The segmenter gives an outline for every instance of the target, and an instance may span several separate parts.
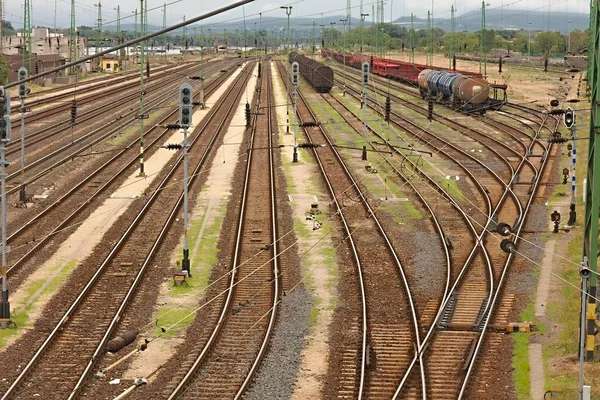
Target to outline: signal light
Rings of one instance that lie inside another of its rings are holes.
[[[385,108],[385,121],[388,122],[390,121],[391,103],[391,100],[389,96],[389,94],[386,99]]]
[[[566,127],[570,129],[575,123],[575,113],[573,109],[569,107],[565,110],[564,119],[564,123]]]
[[[188,83],[184,83],[180,85],[179,92],[180,93],[179,100],[179,121],[183,128],[189,127],[192,123],[192,106],[193,108],[192,100],[193,96],[192,91],[192,86]]]
[[[365,62],[362,65],[362,81],[364,86],[368,85],[369,81],[369,63]]]
[[[26,98],[26,97],[29,92],[27,88],[27,84],[28,83],[24,82],[19,84],[19,90],[18,88],[19,96],[22,100]],[[21,67],[18,71],[18,81],[22,81],[28,78],[28,72],[26,68],[25,67]]]
[[[249,126],[251,122],[251,115],[250,104],[248,103],[246,103],[245,108],[245,117],[247,126]]]
[[[433,117],[433,113],[434,105],[433,99],[430,97],[429,96],[428,103],[428,120],[431,121],[432,121]]]
[[[76,100],[72,100],[71,109],[71,123],[74,124],[75,124],[75,122],[77,114],[77,102]]]
[[[1,98],[0,96],[0,142],[6,143],[6,142],[10,141],[11,128],[10,113],[10,95],[6,90]]]
[[[293,62],[292,65],[292,84],[294,85],[298,85],[298,80],[299,66],[298,62]]]

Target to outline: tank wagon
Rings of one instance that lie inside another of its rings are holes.
[[[482,114],[488,109],[498,110],[506,101],[506,85],[487,82],[479,73],[464,71],[449,71],[443,68],[435,67],[389,59],[370,56],[362,56],[358,54],[345,54],[322,50],[322,56],[331,57],[337,61],[359,69],[362,62],[369,62],[373,73],[382,76],[418,87],[422,98],[427,97],[431,93],[435,101],[439,102],[462,112],[470,113],[477,112]]]
[[[506,100],[506,98],[499,99],[497,91],[499,85],[490,84],[483,78],[465,76],[461,74],[445,71],[439,71],[428,69],[422,71],[418,76],[418,84],[421,97],[424,99],[431,95],[437,102],[445,104],[460,111],[469,112],[478,112],[482,114],[488,109],[499,109]],[[491,88],[494,92],[494,97],[490,99],[490,92]]]
[[[293,52],[289,54],[289,63],[298,62],[301,75],[314,87],[317,92],[324,93],[328,93],[333,86],[334,78],[333,71],[330,67],[318,62],[298,53]]]

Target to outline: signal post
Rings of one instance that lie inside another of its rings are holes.
[[[180,126],[183,130],[184,137],[182,142],[184,167],[183,176],[183,186],[184,200],[183,209],[184,231],[184,238],[182,266],[182,271],[185,271],[191,278],[191,273],[188,242],[188,153],[189,143],[187,139],[187,131],[192,122],[192,115],[193,109],[192,101],[193,97],[192,90],[192,86],[188,83],[184,83],[180,85],[179,92],[179,120]]]
[[[28,93],[30,92],[25,81],[28,77],[28,71],[25,67],[21,67],[18,71],[18,80],[23,82],[19,84],[19,96],[21,100],[21,142],[20,140],[21,148],[20,160],[21,174],[21,181],[20,194],[19,198],[22,204],[26,203],[25,169],[25,163],[24,159],[25,155],[24,136],[24,121],[25,103],[24,103]]]
[[[5,157],[6,145],[10,140],[11,129],[10,112],[10,94],[0,86],[0,161],[1,169],[0,173],[1,207],[1,225],[2,247],[2,263],[0,271],[2,280],[2,290],[0,300],[0,328],[6,328],[11,324],[10,315],[10,304],[8,298],[7,275],[7,256],[6,233],[6,169],[9,164]]]

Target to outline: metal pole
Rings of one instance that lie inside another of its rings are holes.
[[[183,261],[182,266],[183,270],[187,271],[187,275],[191,277],[191,272],[189,255],[188,240],[188,152],[189,144],[187,138],[187,126],[184,126],[183,131],[184,137],[182,145],[184,154],[184,169],[183,173],[184,177],[183,181],[184,199],[183,211],[184,227],[184,236]]]
[[[205,108],[204,95],[204,70],[203,66],[204,62],[204,57],[203,57],[205,45],[204,44],[205,39],[204,38],[203,30],[203,26],[201,26],[201,48],[200,50],[201,54],[200,75],[201,79],[200,98],[200,108],[203,109]]]
[[[5,151],[6,149],[4,141],[0,145],[0,158],[1,170],[0,174],[1,206],[2,252],[2,265],[1,269],[2,281],[2,293],[0,307],[0,328],[7,328],[10,323],[10,304],[8,300],[7,273],[7,256],[6,233],[6,167],[9,165],[5,158]]]
[[[580,275],[582,279],[581,293],[580,333],[580,338],[579,365],[579,400],[583,400],[583,385],[584,363],[586,327],[587,282],[591,272],[587,267],[587,257],[584,257],[583,265],[580,271]]]
[[[293,158],[293,162],[296,163],[298,162],[297,143],[297,88],[297,84],[294,84],[293,103],[293,116],[294,120],[293,121],[294,147]]]
[[[139,115],[140,121],[140,168],[139,177],[145,177],[144,164],[144,95],[145,91],[144,82],[144,75],[145,53],[145,41],[141,41],[140,62],[140,111]],[[140,26],[141,36],[145,35],[144,15],[145,13],[144,4],[144,0],[140,0]]]
[[[26,201],[25,173],[25,143],[24,145],[25,129],[24,117],[25,107],[25,97],[21,97],[21,138],[20,143],[21,147],[20,152],[20,165],[21,169],[20,173],[21,177],[20,198],[20,201],[24,204]]]
[[[576,132],[577,131],[575,122],[571,127],[572,145],[572,154],[571,177],[572,185],[571,190],[572,192],[571,197],[570,210],[568,224],[572,226],[576,221],[576,158],[576,143],[578,138]]]
[[[346,90],[346,68],[345,58],[346,60],[345,53],[346,32],[346,24],[348,20],[346,19],[342,19],[339,21],[343,22],[344,28],[343,49],[342,53],[343,55],[343,93],[342,91],[343,96],[345,96]]]

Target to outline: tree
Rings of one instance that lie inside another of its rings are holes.
[[[1,53],[0,55],[0,85],[4,85],[8,82],[10,71],[10,70],[3,55]]]

